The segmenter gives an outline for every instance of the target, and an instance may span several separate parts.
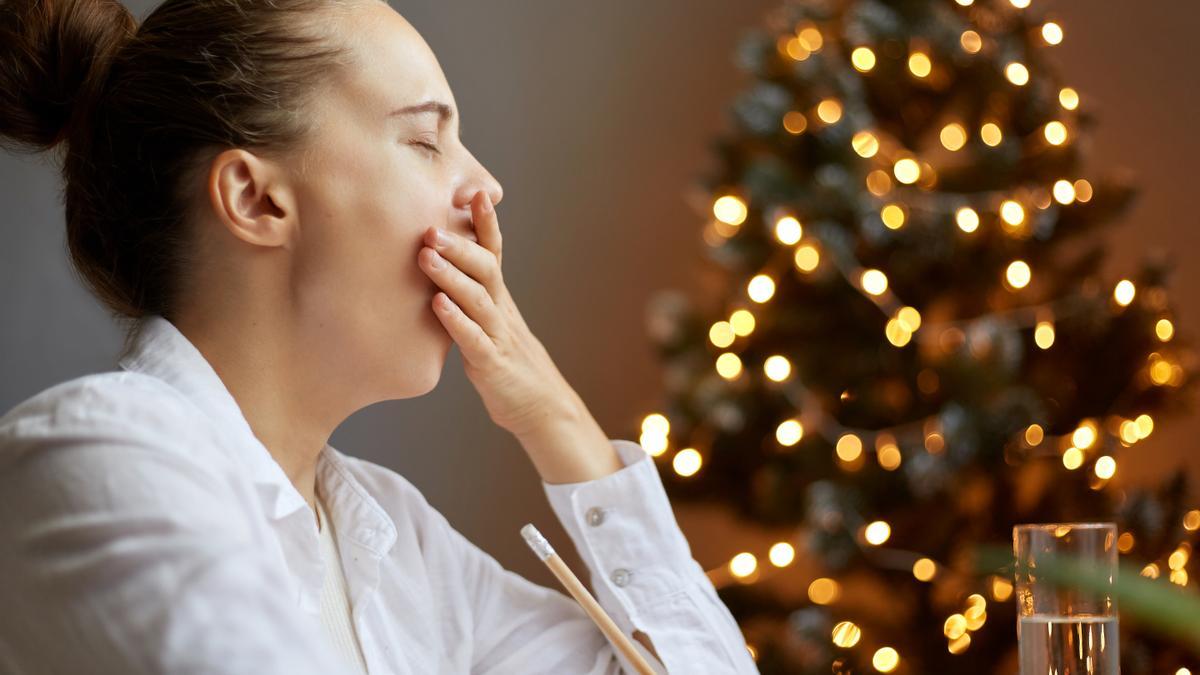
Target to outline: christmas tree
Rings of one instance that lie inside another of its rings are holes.
[[[641,422],[640,441],[658,459],[673,500],[726,505],[743,521],[786,534],[766,551],[730,551],[729,564],[710,572],[764,673],[1015,673],[1016,630],[1010,578],[975,573],[971,554],[979,545],[1011,542],[1013,524],[1028,522],[1117,521],[1123,561],[1136,560],[1144,575],[1189,591],[1190,550],[1200,523],[1181,473],[1153,492],[1122,487],[1118,466],[1135,459],[1157,422],[1187,408],[1193,352],[1176,332],[1166,288],[1168,262],[1151,260],[1124,280],[1104,278],[1102,227],[1119,221],[1135,193],[1128,177],[1095,173],[1086,167],[1086,132],[1093,121],[1085,97],[1061,80],[1051,60],[1064,28],[1029,8],[1029,0],[848,0],[786,3],[740,41],[736,60],[753,82],[731,105],[732,128],[713,144],[717,165],[697,186],[714,283],[702,303],[668,290],[650,305],[649,328],[663,362],[667,400]],[[1189,657],[1181,648],[1122,617],[1121,651],[1125,673],[1175,673]],[[800,598],[779,590],[789,575],[802,575]]]

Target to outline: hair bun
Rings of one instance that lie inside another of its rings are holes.
[[[137,30],[137,23],[128,10],[117,0],[0,0],[0,144],[19,149],[49,150],[65,138],[102,88],[111,58]]]

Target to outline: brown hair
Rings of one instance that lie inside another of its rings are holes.
[[[190,263],[189,217],[197,199],[195,182],[218,152],[235,146],[282,154],[299,148],[314,125],[303,112],[322,81],[338,68],[349,64],[349,50],[322,31],[331,11],[351,5],[347,0],[167,0],[139,25],[118,0],[0,0],[0,144],[15,150],[43,151],[65,145],[61,156],[68,249],[77,274],[117,317],[137,318],[151,313],[172,317]]]

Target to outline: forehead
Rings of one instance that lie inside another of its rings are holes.
[[[396,107],[419,103],[430,99],[444,101],[455,107],[453,97],[443,72],[432,50],[412,25],[384,2],[359,3],[345,18],[338,31],[354,53],[354,65],[346,70],[338,83],[347,100],[382,117]]]

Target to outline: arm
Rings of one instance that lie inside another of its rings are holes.
[[[0,648],[0,663],[16,672],[61,673],[96,672],[193,674],[243,672],[286,675],[340,672],[340,664],[296,606],[280,571],[255,538],[229,484],[202,462],[164,448],[164,439],[138,434],[122,422],[88,418],[68,430],[56,419],[53,431],[23,432],[21,422],[0,430],[0,494],[5,494],[0,523],[6,541],[0,548]]]
[[[654,462],[639,444],[622,439],[607,442],[619,455],[624,468],[603,478],[568,484],[542,484],[551,504],[586,566],[595,596],[625,633],[637,638],[640,632],[670,673],[758,673],[739,628],[702,568],[692,557],[690,547],[678,526]]]
[[[676,524],[654,466],[640,446],[628,441],[613,441],[607,446],[615,451],[625,467],[602,478],[573,484],[543,484],[550,502],[589,569],[577,572],[584,579],[591,577],[597,599],[628,636],[639,629],[650,638],[658,655],[643,650],[646,660],[665,673],[745,674],[758,672],[745,647],[743,636],[688,548]],[[637,671],[613,648],[582,608],[561,590],[543,587],[501,567],[497,561],[453,529],[437,511],[423,504],[424,515],[449,545],[450,558],[462,565],[460,573],[470,599],[472,615],[472,674],[489,675],[518,672],[570,675],[615,675]],[[588,510],[597,503],[609,507],[600,525],[589,525]],[[611,578],[609,572],[619,566],[630,572],[623,587]]]

